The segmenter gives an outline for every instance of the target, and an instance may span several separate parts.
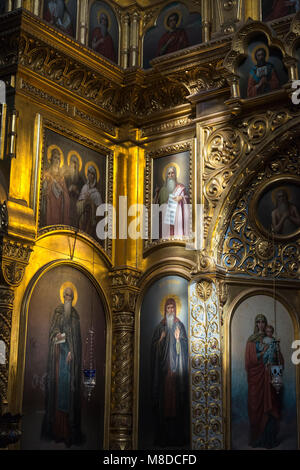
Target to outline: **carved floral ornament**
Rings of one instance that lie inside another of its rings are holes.
[[[299,183],[300,168],[299,163],[299,150],[296,145],[285,154],[278,157],[267,163],[263,169],[257,174],[239,200],[232,214],[222,250],[222,264],[230,273],[244,273],[251,276],[264,277],[299,278],[300,260],[299,226],[295,225],[295,230],[289,229],[284,233],[282,227],[278,228],[281,232],[272,234],[271,224],[274,224],[274,217],[276,205],[276,193],[285,189],[287,202],[290,206],[294,204],[294,199],[300,190]],[[266,214],[263,218],[261,214]]]

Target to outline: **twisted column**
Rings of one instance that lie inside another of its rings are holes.
[[[112,342],[112,380],[110,428],[110,437],[109,448],[115,450],[125,450],[132,449],[133,415],[133,397],[134,375],[134,327],[135,319],[134,314],[137,296],[139,292],[137,285],[140,276],[140,272],[133,268],[124,268],[114,270],[111,275],[112,282],[111,286],[113,317]]]

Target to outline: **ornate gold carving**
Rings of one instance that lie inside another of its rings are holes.
[[[19,285],[22,280],[26,266],[27,266],[32,249],[28,246],[23,245],[20,243],[5,239],[0,247],[0,252],[2,263],[2,275],[6,283],[11,286],[15,286]]]
[[[255,222],[256,214],[251,215],[249,209],[256,194],[259,188],[265,186],[277,176],[284,180],[284,174],[289,182],[294,175],[300,175],[299,152],[296,148],[292,148],[287,151],[287,155],[281,156],[267,163],[263,169],[257,174],[255,178],[239,200],[233,213],[225,238],[222,262],[224,267],[232,273],[245,273],[251,276],[266,277],[299,278],[300,262],[300,247],[299,238],[293,241],[289,240],[277,240],[273,243],[272,237],[260,232]]]
[[[44,91],[40,89],[39,89],[23,80],[21,82],[21,89],[33,96],[38,98],[40,100],[47,102],[47,104],[53,105],[62,109],[65,111],[68,111],[68,104],[62,101],[61,100],[50,95]]]
[[[110,448],[117,449],[132,449],[132,444],[133,384],[134,340],[134,314],[137,296],[139,291],[137,287],[141,272],[133,268],[120,268],[110,272],[113,316],[112,368],[112,384],[111,407],[110,430]]]
[[[0,364],[0,402],[5,403],[7,402],[7,391],[8,379],[9,361],[10,345],[11,327],[11,323],[13,307],[14,296],[14,292],[13,288],[6,286],[1,285],[0,288],[0,340],[4,341],[6,354],[5,360],[6,358],[5,364]]]
[[[157,135],[159,133],[171,131],[180,128],[190,125],[193,121],[190,117],[186,116],[187,117],[179,118],[177,119],[164,122],[157,125],[152,125],[147,127],[143,127],[141,130],[141,137],[148,137],[153,135]]]
[[[222,392],[221,355],[220,312],[216,284],[212,281],[207,279],[203,279],[199,281],[191,284],[190,291],[190,346],[192,385],[192,449],[221,449],[223,446]]]
[[[211,297],[212,291],[212,283],[209,281],[205,281],[205,280],[198,283],[197,283],[196,287],[196,291],[198,296],[201,300],[205,302]]]

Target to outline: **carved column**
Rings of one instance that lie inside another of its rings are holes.
[[[80,7],[79,16],[79,25],[78,40],[79,40],[81,44],[87,45],[88,41],[87,35],[88,27],[88,0],[81,0],[79,3],[79,9]]]
[[[130,36],[130,15],[126,12],[122,17],[122,30],[123,34],[122,38],[121,55],[121,66],[124,68],[128,68],[130,64],[129,63],[129,58]]]
[[[194,272],[189,291],[190,317],[190,348],[192,395],[192,448],[196,450],[219,449],[224,448],[223,398],[222,371],[222,316],[223,306],[226,301],[226,289],[222,278],[223,274],[216,266],[214,260],[204,252],[199,252],[198,265]]]
[[[135,11],[132,15],[131,21],[130,48],[130,66],[133,67],[137,67],[138,65],[139,49],[139,23],[140,17],[137,11]]]
[[[112,341],[112,370],[110,432],[110,437],[109,448],[115,450],[125,450],[132,449],[133,413],[134,360],[134,330],[135,318],[134,316],[136,301],[139,291],[137,284],[140,276],[140,272],[133,268],[121,268],[114,270],[111,274],[111,286],[113,318]]]
[[[0,365],[0,403],[2,403],[4,410],[8,405],[7,395],[8,383],[10,345],[12,315],[13,311],[14,293],[14,288],[18,286],[21,282],[32,251],[30,247],[8,238],[7,234],[8,224],[8,218],[6,204],[7,203],[0,204],[0,259],[1,263],[0,278],[0,340],[4,346],[4,359]]]

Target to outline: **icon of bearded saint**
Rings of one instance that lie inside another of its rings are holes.
[[[164,307],[164,317],[156,327],[153,334],[151,348],[151,382],[152,400],[154,423],[154,445],[165,447],[169,445],[180,446],[187,444],[188,440],[189,401],[188,386],[188,340],[184,324],[180,321],[176,315],[177,308],[175,299],[170,296],[166,301]]]
[[[189,236],[189,198],[185,186],[177,181],[177,170],[175,166],[169,166],[166,173],[166,177],[164,185],[161,188],[157,187],[155,191],[154,200],[154,204],[165,205],[165,210],[160,216],[160,221],[159,225],[160,227],[159,234],[160,238],[170,238],[168,237],[181,238]]]

